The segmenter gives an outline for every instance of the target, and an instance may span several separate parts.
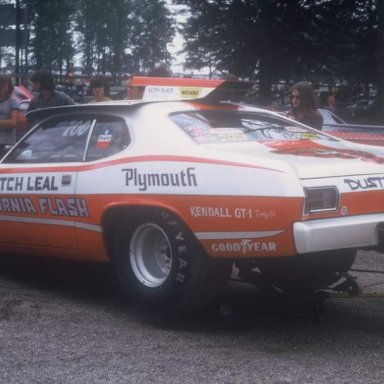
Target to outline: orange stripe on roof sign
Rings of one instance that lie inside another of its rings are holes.
[[[144,86],[145,88],[143,96],[143,100],[174,100],[193,99],[205,97],[207,95],[223,83],[224,80],[201,79],[187,78],[175,78],[153,77],[133,77],[132,82],[132,86]]]

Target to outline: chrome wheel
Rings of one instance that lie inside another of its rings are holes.
[[[166,234],[161,227],[153,223],[146,223],[136,228],[130,243],[130,261],[133,273],[140,282],[145,286],[153,288],[161,286],[167,279],[171,273],[172,261],[172,254],[170,242]]]

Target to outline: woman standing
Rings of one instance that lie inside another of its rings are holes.
[[[322,129],[323,122],[323,118],[321,114],[317,110],[315,106],[315,101],[314,92],[311,83],[304,81],[302,81],[295,84],[292,89],[290,98],[291,102],[291,110],[288,116],[301,123],[320,130]]]
[[[9,146],[16,144],[16,127],[18,123],[19,103],[16,99],[12,97],[13,87],[12,81],[10,77],[6,75],[0,75],[0,158],[7,152]]]

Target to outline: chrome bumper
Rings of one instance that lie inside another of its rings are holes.
[[[359,248],[379,245],[379,232],[378,228],[379,224],[383,225],[384,221],[384,213],[373,214],[323,219],[294,223],[293,230],[296,249],[299,254],[322,251],[347,248]]]

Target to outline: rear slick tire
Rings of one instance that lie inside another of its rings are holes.
[[[210,260],[190,232],[179,219],[167,211],[158,209],[143,209],[134,220],[126,218],[119,226],[115,237],[114,250],[114,262],[123,292],[137,304],[147,309],[158,312],[169,312],[175,310],[179,312],[190,313],[201,309],[208,305],[228,282],[232,265],[227,263],[216,263]]]

